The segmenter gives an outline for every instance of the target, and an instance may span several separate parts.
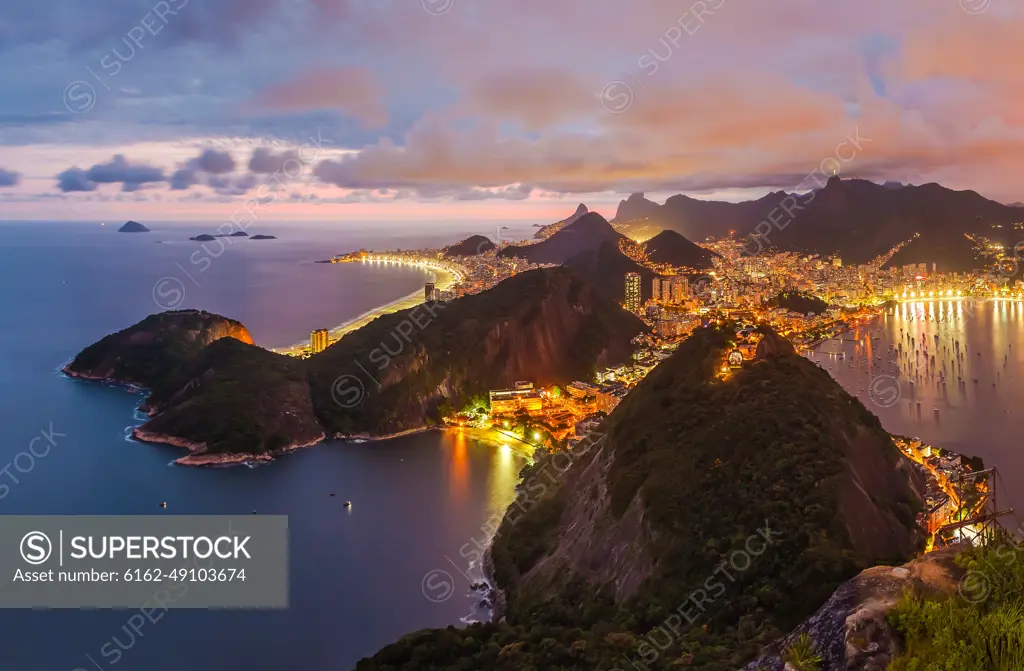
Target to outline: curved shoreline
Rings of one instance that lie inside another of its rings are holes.
[[[328,330],[329,339],[336,340],[351,332],[363,327],[378,317],[414,307],[424,302],[424,293],[421,289],[367,311]],[[447,290],[456,284],[454,273],[431,267],[428,272],[439,290]],[[307,339],[286,347],[269,348],[273,351],[284,354],[307,348],[310,343]]]

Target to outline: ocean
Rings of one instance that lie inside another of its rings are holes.
[[[0,269],[6,294],[0,317],[0,444],[1,514],[281,514],[289,516],[291,572],[289,609],[281,611],[172,610],[135,632],[127,624],[131,610],[0,611],[0,642],[3,671],[135,670],[345,669],[406,633],[487,616],[470,593],[464,545],[481,540],[511,500],[526,456],[510,448],[479,443],[458,435],[432,432],[381,443],[319,445],[255,468],[196,469],[171,466],[180,449],[136,443],[125,437],[142,419],[135,409],[143,397],[123,389],[64,378],[59,369],[86,345],[166,307],[201,308],[243,321],[259,345],[284,346],[304,339],[313,328],[334,326],[422,287],[431,275],[413,268],[312,263],[357,248],[389,249],[447,245],[474,233],[494,235],[495,224],[442,226],[265,224],[249,232],[276,235],[279,240],[209,243],[206,251],[187,237],[216,232],[216,224],[149,224],[152,233],[117,233],[114,223],[0,222]],[[53,446],[42,458],[25,458],[31,440],[43,433],[53,437]],[[170,277],[183,295],[179,305],[165,305],[172,292],[153,289]],[[528,237],[534,229],[520,222],[507,224],[516,236]]]
[[[455,625],[487,616],[469,589],[465,548],[482,542],[511,500],[525,456],[511,448],[479,443],[458,434],[431,432],[380,443],[330,443],[302,450],[258,468],[192,469],[170,465],[180,449],[135,443],[125,437],[143,418],[134,411],[142,397],[119,388],[66,379],[58,370],[83,347],[164,308],[180,292],[180,307],[206,309],[243,321],[261,346],[286,346],[421,288],[430,274],[413,268],[312,263],[345,251],[440,246],[477,233],[494,237],[495,225],[346,225],[267,223],[249,232],[277,235],[280,240],[209,243],[205,250],[187,237],[216,231],[216,224],[149,224],[152,234],[119,234],[114,223],[0,222],[0,270],[6,295],[0,317],[0,485],[0,514],[285,514],[290,518],[290,607],[283,611],[172,610],[134,632],[127,622],[136,611],[0,611],[3,671],[298,669],[309,671],[345,669],[405,634],[421,628]],[[828,341],[812,356],[880,417],[886,429],[981,458],[1001,471],[1005,498],[1022,506],[1024,402],[1024,305],[1016,303],[934,304],[906,306],[838,341]],[[936,369],[897,361],[887,350],[910,335],[942,354],[958,339],[969,360],[959,364],[966,388],[949,376],[956,357],[948,357],[945,388]],[[24,458],[30,442],[42,433],[53,437],[53,448],[42,458]],[[502,234],[514,240],[529,237],[535,229],[519,221]]]
[[[909,302],[891,309],[880,318],[818,347],[810,356],[881,420],[884,427],[893,434],[919,438],[929,444],[966,455],[981,457],[987,467],[997,467],[1000,476],[997,491],[1000,510],[1014,506],[1024,512],[1024,449],[1019,438],[1024,432],[1024,320],[1024,301],[950,301]],[[1015,529],[1019,521],[1010,515],[1002,520],[1008,528]],[[897,347],[902,343],[903,358]]]

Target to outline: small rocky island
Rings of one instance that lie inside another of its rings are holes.
[[[266,235],[258,234],[250,237],[250,240],[274,240],[278,237],[271,235]]]
[[[212,241],[216,239],[215,236],[207,234],[201,234],[201,235],[190,237],[189,240],[194,241],[202,241],[200,242]]]
[[[128,221],[118,229],[118,232],[135,233],[141,233],[150,232],[150,229],[135,221]]]

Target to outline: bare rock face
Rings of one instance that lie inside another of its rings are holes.
[[[617,599],[632,597],[644,581],[651,576],[656,567],[648,547],[652,532],[644,518],[644,507],[639,495],[635,496],[624,515],[614,524],[603,523],[612,517],[609,511],[608,472],[614,457],[604,444],[591,447],[594,452],[593,459],[584,465],[579,477],[566,482],[566,498],[568,502],[554,550],[521,578],[533,588],[553,595],[570,570],[574,570],[592,583],[612,585]]]
[[[901,567],[874,567],[866,570],[840,587],[818,611],[790,634],[767,648],[765,654],[744,667],[743,671],[780,671],[791,667],[780,659],[785,649],[805,633],[810,636],[823,660],[820,671],[883,671],[902,651],[901,642],[887,622],[887,615],[898,603],[906,590],[911,588],[929,593],[949,595],[955,593],[963,571],[953,561],[962,548],[952,547],[926,555]]]

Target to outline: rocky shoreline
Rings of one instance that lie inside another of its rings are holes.
[[[271,462],[278,456],[300,449],[313,446],[323,442],[326,437],[323,433],[312,441],[301,443],[293,443],[283,448],[271,452],[258,454],[252,453],[208,453],[206,443],[197,443],[174,436],[145,431],[140,427],[136,427],[132,433],[133,438],[140,442],[156,444],[165,444],[188,449],[190,454],[175,460],[176,464],[184,466],[203,467],[221,467]]]

